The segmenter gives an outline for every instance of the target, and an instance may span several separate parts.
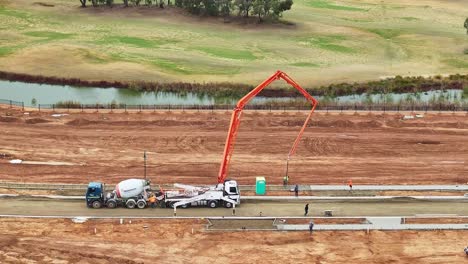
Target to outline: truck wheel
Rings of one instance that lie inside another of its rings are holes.
[[[137,203],[137,207],[140,209],[144,209],[146,206],[146,202],[142,201],[138,201]]]
[[[112,209],[117,207],[117,205],[116,201],[112,200],[111,200],[107,202],[107,207]]]
[[[185,209],[190,207],[190,204],[183,204],[185,205],[181,205],[181,208]]]
[[[92,203],[92,207],[95,209],[97,209],[101,208],[102,205],[100,201],[95,201]]]
[[[134,200],[129,200],[128,202],[127,200],[126,206],[127,208],[132,209],[136,207],[136,204]]]
[[[174,202],[167,202],[166,205],[167,208],[174,208]]]
[[[226,207],[224,208],[232,208],[233,206],[233,204],[229,202],[225,202],[224,206]]]
[[[208,202],[208,206],[211,208],[216,208],[218,205],[217,201],[212,200]]]

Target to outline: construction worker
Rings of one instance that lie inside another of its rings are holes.
[[[287,175],[283,177],[283,186],[286,187],[288,185],[289,175],[288,177]]]
[[[464,251],[467,256],[468,256],[468,246],[464,248]]]
[[[314,224],[313,220],[311,219],[310,223],[309,224],[309,229],[310,235],[312,235]]]
[[[151,207],[152,208],[156,208],[156,198],[154,194],[151,194],[149,199],[149,203]]]
[[[350,189],[351,191],[353,186],[352,179],[349,179],[348,185]]]
[[[296,183],[294,190],[296,198],[297,196],[298,198],[299,187]]]
[[[305,213],[304,216],[307,216],[309,208],[309,204],[307,203],[305,206],[304,211],[305,209]]]

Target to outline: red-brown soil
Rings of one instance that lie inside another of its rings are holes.
[[[231,232],[205,231],[204,226],[206,222],[202,220],[133,220],[131,224],[120,225],[118,220],[90,220],[83,224],[74,224],[70,220],[56,219],[14,219],[2,218],[0,222],[0,263],[7,263],[228,263],[395,263],[411,263],[416,264],[439,263],[464,263],[468,260],[462,250],[467,244],[468,231],[393,231],[389,232],[371,231],[368,234],[364,231],[325,231],[315,232],[312,237],[306,232],[246,231]]]
[[[216,180],[221,160],[231,112],[182,112],[104,113],[73,113],[57,118],[48,113],[31,112],[25,116],[21,111],[2,108],[0,112],[0,180],[18,182],[85,183],[92,181],[115,183],[131,177],[143,177],[143,151],[148,151],[148,176],[155,183],[214,184]],[[466,184],[468,180],[468,119],[466,115],[428,114],[417,120],[401,120],[402,115],[340,114],[317,113],[313,117],[297,150],[289,164],[290,183],[313,184],[346,184],[350,178],[355,185],[364,184]],[[244,112],[230,168],[229,178],[236,179],[242,184],[254,184],[256,176],[265,176],[268,184],[281,184],[286,167],[286,157],[305,117],[306,112],[268,112]],[[45,162],[51,164],[9,164],[10,159]],[[60,162],[73,163],[66,166]]]

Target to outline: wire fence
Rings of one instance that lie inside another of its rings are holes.
[[[19,107],[23,109],[24,111],[24,102],[14,101],[15,100],[0,99],[0,104],[4,105],[8,105],[11,108],[15,107],[15,108]]]
[[[390,104],[376,103],[372,104],[354,103],[326,104],[318,104],[316,110],[326,112],[332,111],[335,112],[353,111],[400,112],[405,112],[409,111],[414,112],[468,112],[468,103],[450,103],[443,102],[439,103],[408,103]],[[230,110],[235,109],[236,105],[230,104],[196,105],[176,105],[170,104],[160,105],[138,104],[140,105],[128,104],[66,104],[61,103],[57,104],[39,104],[33,107],[38,109],[38,111],[46,110],[59,111],[68,110],[76,110],[80,111],[91,110],[97,111],[102,110],[110,110],[108,111],[118,110],[126,112],[129,111],[178,111],[192,110],[199,111],[209,111]],[[270,104],[254,104],[243,107],[248,110],[273,111],[305,111],[310,110],[310,106],[304,105]],[[21,108],[24,110],[24,102],[2,99],[0,99],[0,104],[6,105],[10,107]]]

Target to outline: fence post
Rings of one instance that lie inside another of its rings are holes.
[[[12,100],[9,100],[10,108],[12,108]]]
[[[96,104],[96,112],[98,112],[99,111],[98,106],[98,104]]]
[[[142,105],[140,103],[139,107],[139,111],[141,114],[142,109]]]
[[[42,105],[38,104],[38,109],[39,113],[41,110],[41,106]]]
[[[154,109],[154,114],[156,111],[156,105],[154,103],[153,107]]]
[[[22,111],[24,111],[24,102],[22,102]]]
[[[81,112],[83,112],[83,104],[80,104]]]
[[[127,106],[128,105],[124,104],[125,113],[127,113]]]
[[[55,112],[55,104],[51,105],[53,106],[53,112]]]

